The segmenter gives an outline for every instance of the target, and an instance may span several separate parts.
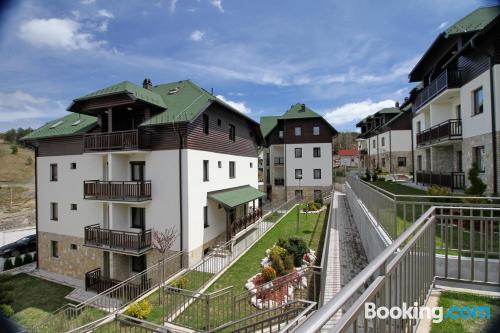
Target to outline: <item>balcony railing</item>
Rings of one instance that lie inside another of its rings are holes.
[[[274,157],[274,165],[280,165],[278,166],[284,165],[284,157]]]
[[[84,227],[84,237],[85,245],[95,247],[100,247],[111,250],[136,254],[143,253],[151,248],[152,240],[152,234],[151,229],[139,232],[134,232],[114,230],[101,228],[99,224],[96,224]]]
[[[274,179],[274,185],[277,186],[284,186],[284,178],[278,178]]]
[[[425,185],[437,185],[451,188],[452,189],[465,189],[465,174],[462,172],[435,172],[417,171],[416,175],[417,183]]]
[[[97,268],[85,273],[85,290],[90,290],[95,292],[99,294],[115,286],[119,285],[122,281],[117,280],[102,276],[100,268]],[[120,294],[120,298],[121,298],[125,301],[130,301],[136,299],[140,295],[151,287],[152,279],[148,279],[146,275],[143,275],[140,283],[126,282],[124,292]]]
[[[426,145],[437,142],[446,141],[444,140],[460,139],[462,136],[462,123],[460,119],[450,119],[421,132],[417,133],[416,137],[417,145],[421,146]]]
[[[84,199],[118,201],[130,201],[137,202],[151,200],[151,181],[111,181],[89,180],[84,182]]]
[[[458,87],[460,86],[462,80],[461,79],[462,76],[460,71],[455,71],[445,70],[435,79],[418,94],[415,100],[415,106],[417,110],[439,94],[446,89]]]
[[[231,236],[235,236],[237,234],[241,231],[244,230],[259,220],[262,216],[262,209],[259,208],[245,216],[236,219],[231,225]]]
[[[151,145],[151,133],[140,130],[131,130],[127,131],[121,131],[105,133],[93,133],[84,135],[84,152],[109,151],[136,150],[149,149]]]

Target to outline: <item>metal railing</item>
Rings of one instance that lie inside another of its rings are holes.
[[[96,224],[84,227],[84,241],[86,246],[89,246],[101,248],[108,250],[116,250],[122,252],[137,254],[142,253],[150,249],[152,245],[152,230],[150,229],[138,232],[123,231],[101,228],[100,224]]]
[[[253,224],[259,220],[262,216],[262,209],[259,208],[246,215],[235,219],[235,220],[231,225],[231,236],[233,237]]]
[[[462,80],[462,76],[460,71],[451,71],[446,69],[435,79],[427,86],[422,89],[415,99],[415,104],[416,110],[420,109],[424,105],[439,94],[446,89],[452,88],[460,86]]]
[[[417,183],[425,185],[437,185],[447,187],[453,190],[460,189],[465,189],[465,174],[462,172],[436,172],[416,171],[416,179]]]
[[[432,143],[439,142],[446,140],[461,139],[462,137],[462,124],[461,119],[450,119],[429,128],[421,132],[416,134],[416,141],[418,146],[423,146],[428,145]]]
[[[275,178],[274,181],[274,185],[277,186],[284,186],[284,178]]]
[[[84,189],[84,199],[117,201],[131,201],[135,202],[151,200],[151,194],[152,188],[151,181],[112,181],[90,180],[83,181]]]
[[[138,130],[119,131],[113,132],[85,134],[83,138],[84,142],[84,152],[127,150],[149,149],[151,145],[151,133],[137,129]]]

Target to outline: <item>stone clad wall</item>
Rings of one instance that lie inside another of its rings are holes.
[[[320,190],[323,192],[327,191],[331,189],[331,186],[304,186],[298,187],[292,186],[288,186],[287,189],[287,200],[291,200],[291,199],[295,198],[295,190],[297,190],[301,189],[303,192],[304,197],[306,201],[313,201],[314,199],[314,190]]]
[[[479,146],[484,146],[485,152],[485,172],[480,174],[481,179],[487,184],[487,193],[492,193],[493,189],[493,153],[492,136],[490,132],[486,134],[480,135],[468,138],[464,138],[462,143],[463,153],[463,168],[466,175],[466,186],[469,187],[470,185],[467,175],[468,170],[472,167],[472,164],[474,160],[473,155],[473,148]]]

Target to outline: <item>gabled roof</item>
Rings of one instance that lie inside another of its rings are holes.
[[[241,205],[265,196],[266,194],[260,191],[249,185],[243,186],[221,190],[207,193],[207,197],[218,202],[226,207],[231,209]]]
[[[358,150],[354,148],[352,149],[342,149],[338,151],[338,155],[341,156],[357,156],[358,154]]]
[[[260,118],[260,126],[262,134],[264,137],[268,135],[277,124],[278,120],[281,117],[277,116],[266,116]]]
[[[80,114],[72,113],[65,116],[49,122],[25,136],[20,140],[33,140],[50,137],[72,135],[86,132],[97,125],[97,118],[91,116]]]
[[[95,98],[107,96],[117,94],[123,93],[127,93],[133,95],[137,99],[164,109],[166,108],[162,97],[155,92],[144,88],[134,84],[134,83],[128,81],[124,81],[105,88],[101,89],[75,99],[74,99],[72,104],[68,108],[68,110],[71,110],[74,104],[83,101]]]
[[[500,5],[496,6],[486,7],[480,7],[461,19],[445,31],[446,35],[451,35],[482,30],[484,28],[500,14]]]

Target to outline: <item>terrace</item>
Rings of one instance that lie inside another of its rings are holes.
[[[151,200],[151,196],[152,186],[151,181],[112,181],[88,180],[83,182],[84,188],[84,198],[90,200],[115,201],[134,202],[138,202]]]
[[[417,146],[424,146],[448,141],[453,140],[462,139],[462,123],[460,119],[450,119],[431,127],[419,133],[418,132],[416,136]]]
[[[462,81],[462,76],[460,71],[452,71],[447,69],[441,73],[438,77],[420,91],[415,100],[415,106],[416,110],[420,109],[434,98],[447,89],[459,87]]]
[[[151,133],[137,129],[134,130],[118,131],[99,133],[95,133],[85,134],[83,138],[84,146],[84,152],[89,153],[94,152],[123,151],[148,150],[151,145]]]
[[[84,241],[85,246],[98,248],[109,251],[113,251],[127,254],[140,255],[148,251],[152,248],[152,233],[151,229],[138,232],[122,231],[103,228],[98,224],[95,224],[84,227]]]

